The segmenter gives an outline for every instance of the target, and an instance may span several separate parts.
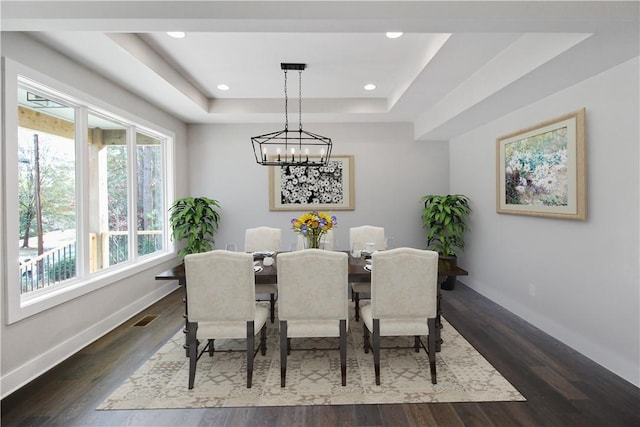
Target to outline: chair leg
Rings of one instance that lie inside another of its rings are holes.
[[[291,338],[287,338],[287,354],[290,355],[291,351]]]
[[[254,341],[255,337],[254,330],[254,321],[247,321],[247,383],[247,388],[251,388],[252,382],[253,367],[254,355],[254,348],[255,344]]]
[[[209,356],[212,357],[214,356],[215,347],[214,343],[214,339],[210,339],[208,340]]]
[[[275,319],[275,295],[276,294],[272,293],[270,295],[270,320],[272,324],[274,323]]]
[[[359,292],[353,292],[354,296],[355,308],[355,320],[356,322],[359,321],[360,314],[359,313],[360,297]]]
[[[281,387],[285,387],[286,377],[286,369],[288,349],[287,328],[287,321],[280,321],[280,345],[281,379]]]
[[[369,331],[366,325],[363,325],[363,347],[365,354],[368,354],[371,347],[369,339]]]
[[[419,353],[420,347],[420,337],[416,335],[415,337],[414,335],[414,349],[416,353]]]
[[[431,378],[432,384],[437,384],[436,367],[436,344],[437,338],[435,333],[436,327],[436,318],[428,318],[428,324],[429,334],[427,338],[428,344],[428,356],[430,368]]]
[[[188,325],[189,363],[189,369],[188,388],[193,390],[196,368],[198,347],[197,343],[196,334],[198,326],[198,322],[189,322]]]
[[[346,350],[347,340],[346,335],[347,337],[346,324],[346,319],[340,319],[340,352],[341,368],[341,372],[342,386],[346,386]]]
[[[261,355],[264,356],[266,355],[266,335],[267,329],[266,324],[261,328],[260,347],[261,351]]]
[[[374,364],[376,385],[380,385],[380,323],[380,319],[373,319],[373,346]]]

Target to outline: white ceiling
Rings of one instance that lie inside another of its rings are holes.
[[[307,63],[307,69],[302,74],[302,123],[406,121],[414,124],[416,140],[446,140],[639,55],[639,2],[583,1],[350,1],[112,1],[4,0],[0,6],[2,31],[29,31],[33,36],[188,123],[284,122],[284,78],[280,62]],[[298,122],[298,72],[288,72],[289,122]],[[171,39],[164,31],[186,31],[185,39]],[[385,31],[404,31],[404,36],[395,40],[386,38]],[[362,87],[373,82],[378,88],[368,93]],[[231,86],[226,93],[216,88],[221,82]]]

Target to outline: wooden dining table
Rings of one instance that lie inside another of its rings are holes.
[[[442,317],[441,303],[442,293],[440,289],[440,284],[447,276],[465,276],[469,273],[460,267],[446,260],[440,259],[438,265],[438,293],[436,327],[436,351],[440,352],[442,341],[440,332],[442,328],[441,315]],[[185,324],[183,330],[185,334],[185,342],[184,347],[188,358],[189,351],[188,344],[186,339],[188,332],[188,311],[186,293],[186,278],[184,262],[174,267],[160,273],[155,276],[155,280],[177,280],[179,285],[183,289],[184,295],[183,300],[185,308],[185,312],[183,316],[185,320]],[[364,257],[354,258],[349,253],[349,264],[348,279],[349,283],[358,282],[371,282],[371,274],[369,270],[365,269],[366,261]],[[272,284],[277,283],[277,254],[275,254],[273,264],[269,266],[260,263],[263,269],[255,273],[255,284]]]

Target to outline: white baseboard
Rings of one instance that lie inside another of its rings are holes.
[[[177,288],[176,282],[169,281],[159,286],[152,292],[126,306],[104,319],[56,346],[48,349],[42,349],[43,353],[3,376],[0,380],[1,399],[4,398],[15,391],[65,360],[85,347],[117,327],[138,313],[172,292]]]

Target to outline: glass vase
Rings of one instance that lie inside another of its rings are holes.
[[[320,249],[321,247],[321,238],[323,233],[309,233],[306,235],[305,242],[305,249],[309,249],[313,248]]]

